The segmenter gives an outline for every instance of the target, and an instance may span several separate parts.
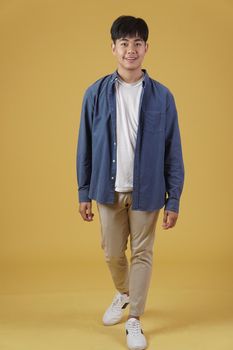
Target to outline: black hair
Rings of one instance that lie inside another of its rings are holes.
[[[146,42],[148,38],[149,30],[147,25],[145,21],[141,18],[137,18],[132,16],[128,16],[123,15],[119,17],[113,22],[113,23],[110,30],[112,41],[113,39],[114,45],[116,40],[127,36],[127,35],[131,37],[134,36],[138,36]]]

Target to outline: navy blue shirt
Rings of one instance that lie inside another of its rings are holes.
[[[144,73],[142,94],[140,99],[138,128],[135,149],[133,176],[132,210],[152,211],[160,209],[165,205],[165,209],[179,213],[180,197],[183,189],[184,179],[184,167],[177,111],[173,94],[167,87],[150,77],[145,69],[141,69]],[[83,99],[77,146],[76,165],[79,202],[89,202],[93,199],[103,204],[113,204],[116,198],[115,191],[117,143],[116,132],[116,105],[115,84],[118,74],[117,69],[113,74],[109,74],[99,79],[86,89]]]

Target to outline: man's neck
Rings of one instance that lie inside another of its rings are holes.
[[[118,66],[117,71],[121,79],[125,81],[127,83],[132,83],[138,81],[143,76],[143,72],[141,68],[140,68],[136,70],[128,70],[122,69],[120,66],[119,68]]]

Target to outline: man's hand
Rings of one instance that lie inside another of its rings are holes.
[[[162,227],[165,229],[167,229],[175,226],[178,216],[178,213],[173,211],[165,210],[164,209],[164,214]]]
[[[79,211],[79,212],[81,215],[83,219],[83,220],[88,221],[93,221],[94,212],[93,214],[92,211],[92,202],[80,202]]]

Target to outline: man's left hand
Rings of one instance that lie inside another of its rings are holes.
[[[173,211],[168,210],[164,210],[164,214],[162,227],[165,229],[168,229],[174,227],[176,223],[178,217],[178,213]]]

